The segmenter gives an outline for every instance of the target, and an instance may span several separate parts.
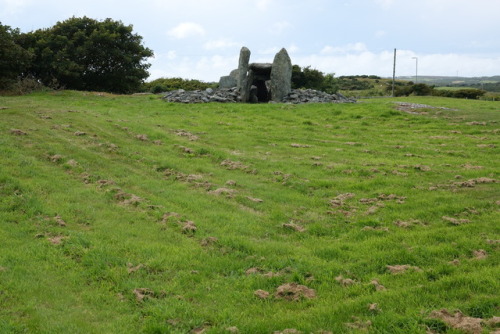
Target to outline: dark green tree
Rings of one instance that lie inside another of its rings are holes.
[[[328,74],[324,76],[324,78],[322,88],[323,91],[330,94],[334,94],[338,92],[339,88],[339,80],[333,76],[335,75],[333,74]]]
[[[295,89],[304,88],[306,83],[304,74],[301,67],[298,65],[293,65],[292,68],[292,79],[291,77],[292,84],[292,88]]]
[[[48,29],[39,30],[21,35],[18,39],[19,43],[34,54],[34,59],[32,65],[29,69],[29,73],[50,87],[55,85],[70,89],[113,92],[118,93],[130,93],[138,90],[145,78],[149,76],[147,69],[151,66],[144,61],[153,55],[153,51],[142,45],[142,37],[133,33],[133,27],[111,19],[100,21],[85,17],[81,18],[72,17]]]
[[[16,44],[15,40],[19,33],[19,29],[12,29],[11,27],[2,25],[0,21],[0,89],[9,89],[14,82],[20,77],[27,68],[30,62],[31,57],[30,53],[17,44]]]
[[[303,71],[305,79],[305,88],[308,88],[318,90],[322,90],[323,87],[324,75],[322,72],[316,69],[312,69],[308,66],[304,68],[303,67]]]

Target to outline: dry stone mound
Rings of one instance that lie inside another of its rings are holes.
[[[231,88],[224,88],[189,91],[181,90],[176,90],[165,93],[163,99],[169,102],[184,103],[188,104],[217,102],[222,103],[231,103],[242,102],[241,96],[239,90],[235,87]],[[355,99],[347,98],[341,94],[332,94],[310,89],[292,89],[291,93],[290,93],[283,98],[282,102],[294,104],[317,103],[355,103]]]

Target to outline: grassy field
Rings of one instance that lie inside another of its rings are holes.
[[[493,332],[500,315],[499,245],[500,223],[500,102],[418,97],[362,101],[355,104],[302,105],[266,104],[251,105],[229,104],[182,105],[165,103],[156,96],[116,96],[103,94],[62,91],[0,98],[0,333],[461,333],[467,324],[470,333]],[[418,103],[451,109],[397,109],[396,101]]]

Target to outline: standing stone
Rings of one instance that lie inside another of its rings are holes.
[[[221,76],[219,82],[219,88],[232,88],[237,86],[237,80],[232,76]]]
[[[291,88],[292,66],[291,60],[286,50],[287,49],[282,48],[276,55],[273,62],[272,67],[270,78],[271,79],[270,86],[271,96],[271,100],[277,102],[282,102],[285,97],[291,92]]]
[[[251,88],[253,84],[254,78],[254,72],[251,68],[249,71],[248,69],[248,74],[243,81],[242,85],[240,88],[240,94],[242,102],[251,102]]]
[[[244,85],[244,82],[247,76],[248,69],[250,56],[251,53],[249,49],[245,47],[242,47],[240,51],[239,63],[238,68],[238,75],[237,86],[240,90]]]
[[[237,69],[235,69],[231,71],[229,75],[234,78],[237,83],[239,76],[239,70]]]

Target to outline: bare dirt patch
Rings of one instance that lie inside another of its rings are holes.
[[[218,238],[214,237],[209,237],[205,238],[200,241],[200,245],[203,247],[208,247],[214,245],[218,243]]]
[[[419,267],[415,266],[405,265],[387,265],[386,267],[390,273],[394,275],[399,274],[405,273],[406,271],[411,270],[419,272],[422,271]]]
[[[377,227],[371,226],[365,226],[361,229],[364,231],[379,231],[388,232],[389,230],[389,228],[380,226],[375,226]]]
[[[59,162],[64,158],[60,155],[56,154],[56,155],[49,156],[49,160],[54,163],[58,163]]]
[[[127,272],[130,274],[135,272],[143,268],[145,266],[141,263],[135,266],[131,263],[127,263]]]
[[[426,171],[431,171],[431,168],[429,166],[423,165],[416,165],[415,164],[414,169],[421,171],[428,172]]]
[[[147,135],[145,134],[139,134],[135,136],[135,138],[141,141],[149,141],[149,139]]]
[[[196,152],[192,149],[191,148],[179,145],[178,147],[180,151],[187,154],[192,154]]]
[[[224,330],[227,330],[225,331],[231,334],[238,334],[240,332],[238,328],[235,326],[230,326],[232,327],[228,327]]]
[[[270,294],[268,291],[263,290],[259,289],[260,290],[256,290],[254,293],[255,296],[261,299],[265,299],[269,298]]]
[[[155,297],[155,293],[151,289],[145,288],[137,288],[133,290],[133,293],[135,297],[138,302],[142,302],[146,299],[154,298]]]
[[[406,221],[398,220],[397,219],[394,223],[397,227],[406,228],[410,228],[416,225],[425,225],[419,220],[414,219],[410,219]]]
[[[187,234],[193,234],[196,232],[197,228],[197,227],[194,222],[190,221],[184,221],[186,222],[182,222],[182,233]]]
[[[446,309],[432,311],[428,318],[439,319],[454,329],[460,330],[470,334],[480,334],[482,331],[482,327],[481,323],[483,319],[465,316],[462,312],[458,311],[452,314]]]
[[[59,236],[48,237],[47,240],[51,243],[55,245],[60,245],[63,241],[64,240],[68,238],[66,236],[58,235]]]
[[[382,291],[386,290],[385,286],[384,286],[381,284],[380,283],[377,279],[374,279],[369,283],[374,286],[377,291]]]
[[[66,222],[58,215],[57,214],[54,218],[55,222],[60,226],[63,227],[67,226]]]
[[[177,136],[186,137],[191,141],[195,141],[199,139],[199,137],[185,130],[177,130],[175,133]]]
[[[251,201],[254,202],[258,203],[262,203],[264,201],[261,199],[247,196],[246,198]]]
[[[355,321],[350,323],[345,323],[345,325],[347,328],[356,330],[361,331],[368,331],[372,324],[373,323],[369,320],[364,321],[358,318],[353,316],[352,319]]]
[[[477,170],[485,168],[482,166],[476,166],[469,163],[465,163],[467,164],[463,164],[459,167],[461,167],[467,170]]]
[[[345,193],[337,196],[329,202],[333,206],[339,206],[343,205],[344,201],[351,198],[355,197],[355,194],[351,193]]]
[[[71,159],[67,161],[66,164],[71,167],[76,167],[80,164],[76,161],[77,160]]]
[[[447,216],[443,216],[442,219],[448,222],[449,222],[454,225],[460,225],[472,222],[470,220],[466,219],[455,218]]]
[[[336,277],[335,276],[335,280],[340,284],[345,287],[350,286],[355,284],[357,282],[354,280],[349,278],[345,278],[341,275],[340,275]]]
[[[121,190],[119,190],[115,195],[115,199],[119,200],[119,204],[124,205],[138,206],[143,200],[143,199],[138,196],[131,194],[126,193]]]
[[[303,332],[296,329],[290,328],[289,329],[285,329],[281,331],[274,331],[273,334],[302,334]]]
[[[219,164],[229,170],[237,170],[237,169],[241,170],[245,170],[249,168],[249,167],[238,161],[232,161],[228,159],[227,159],[223,161]]]
[[[252,267],[245,271],[245,274],[248,275],[260,274],[264,272],[265,271],[261,268],[257,267]]]
[[[231,198],[236,192],[236,190],[228,188],[222,187],[223,188],[218,188],[209,192],[209,194],[216,195],[220,196],[221,195]]]
[[[482,249],[481,249],[473,251],[473,253],[474,259],[479,260],[480,260],[484,259],[488,257],[488,255],[486,251]]]
[[[311,299],[316,297],[315,289],[311,289],[306,286],[295,283],[287,283],[278,287],[276,292],[274,296],[278,299],[284,299],[290,301],[297,301],[303,299]]]
[[[77,131],[73,133],[75,134],[73,135],[78,136],[84,136],[88,134],[86,132],[78,131]]]
[[[452,183],[456,186],[464,188],[470,188],[474,187],[478,184],[483,184],[496,183],[499,181],[498,180],[486,177],[478,177],[480,178],[471,179],[466,181],[460,182],[458,182]]]
[[[312,145],[302,144],[297,143],[293,143],[289,145],[292,147],[297,148],[310,148],[311,146]]]
[[[306,230],[303,226],[296,224],[292,222],[288,223],[286,223],[282,225],[285,229],[294,230],[292,231],[301,232],[305,232]]]
[[[10,132],[13,136],[14,135],[20,136],[27,135],[27,132],[24,131],[19,129],[11,129]]]
[[[181,215],[175,212],[167,212],[163,214],[161,222],[163,223],[167,223],[169,222],[171,218],[179,218]]]
[[[98,180],[97,183],[100,189],[101,188],[102,188],[106,186],[113,185],[115,184],[115,182],[111,180],[101,179],[102,180]]]

